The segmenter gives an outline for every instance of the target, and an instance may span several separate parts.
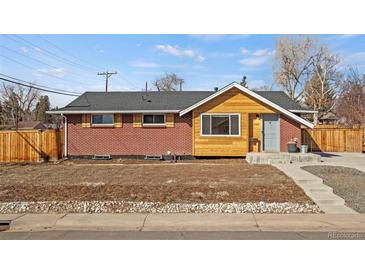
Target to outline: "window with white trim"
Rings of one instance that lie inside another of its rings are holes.
[[[165,115],[163,114],[144,114],[143,117],[143,124],[146,125],[165,125]]]
[[[240,136],[240,123],[239,114],[202,114],[201,119],[201,135],[204,136]]]
[[[99,126],[97,125],[106,126],[110,126],[114,125],[114,114],[93,114],[92,117],[92,125]]]

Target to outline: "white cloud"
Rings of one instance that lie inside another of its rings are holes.
[[[101,54],[105,53],[105,51],[101,49],[100,48],[99,53],[101,53]]]
[[[253,54],[255,56],[259,57],[271,54],[273,52],[269,50],[271,49],[260,49],[256,50]]]
[[[167,44],[163,45],[156,45],[156,49],[157,49],[167,54],[172,55],[178,57],[183,57],[194,58],[196,61],[201,62],[205,60],[205,56],[204,58],[203,56],[198,54],[199,53],[191,49],[184,49],[180,47],[177,45],[174,46]]]
[[[240,50],[243,55],[247,55],[251,52],[249,50],[243,47],[241,48],[240,49]]]
[[[135,61],[131,63],[132,68],[133,67],[142,68],[156,68],[161,67],[161,65],[153,62],[137,61]]]
[[[139,43],[138,42],[137,47],[141,47],[142,45],[143,44]]]
[[[36,47],[34,49],[39,52],[43,51],[39,48],[37,47]]]
[[[21,49],[23,53],[27,53],[28,51],[29,50],[25,47],[21,47]]]
[[[345,34],[343,35],[342,35],[338,38],[343,39],[345,39],[352,38],[360,35],[356,34]]]
[[[262,65],[267,63],[271,60],[275,53],[275,50],[265,49],[259,49],[255,50],[251,55],[246,49],[243,52],[241,47],[241,52],[244,56],[244,58],[239,62],[243,65],[248,66],[257,66]]]
[[[50,74],[54,76],[62,78],[66,73],[66,69],[62,68],[52,69],[47,69],[43,68],[45,69],[38,69],[35,71],[33,71],[33,75],[36,76],[41,76],[45,74]]]
[[[199,62],[203,62],[205,59],[206,58],[200,55],[196,57],[196,60]]]

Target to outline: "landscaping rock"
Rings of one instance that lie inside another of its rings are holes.
[[[117,201],[51,201],[49,202],[45,201],[43,202],[4,202],[0,203],[0,214],[25,213],[320,213],[320,209],[317,205],[310,203],[267,203],[263,202],[255,203],[165,203],[143,202]]]

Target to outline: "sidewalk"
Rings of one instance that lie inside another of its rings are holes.
[[[184,214],[179,214],[18,214],[0,215],[0,223],[4,224],[6,221],[10,221],[10,232],[25,231],[38,231],[55,230],[64,231],[68,230],[119,231],[222,231],[293,232],[297,231],[306,232],[365,232],[365,214],[251,214]]]

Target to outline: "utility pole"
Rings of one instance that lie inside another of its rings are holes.
[[[106,82],[105,91],[107,94],[108,90],[108,79],[113,75],[118,73],[116,72],[111,72],[105,71],[107,72],[102,72],[97,74],[97,75],[104,76],[105,76]]]

